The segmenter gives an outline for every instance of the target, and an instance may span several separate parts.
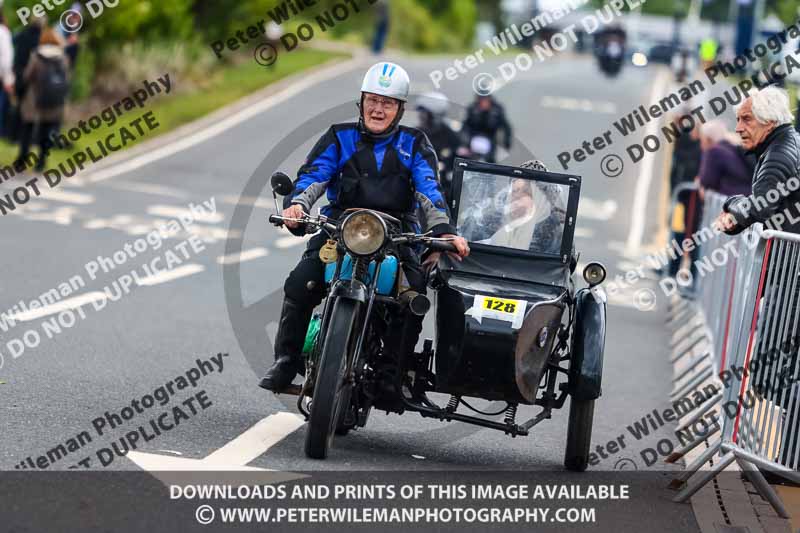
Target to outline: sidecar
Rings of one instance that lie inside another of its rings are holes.
[[[453,176],[453,195],[450,206],[452,222],[470,243],[471,256],[459,262],[442,255],[432,277],[435,290],[435,347],[430,339],[420,356],[429,373],[418,376],[416,387],[451,395],[447,408],[437,408],[428,401],[408,402],[407,408],[438,419],[462,421],[504,431],[512,436],[526,435],[533,426],[550,417],[552,409],[561,409],[570,396],[570,415],[565,460],[567,469],[581,471],[587,468],[595,399],[600,398],[606,323],[606,298],[601,286],[606,270],[598,263],[588,263],[583,273],[586,287],[576,290],[574,275],[578,260],[573,244],[581,182],[580,177],[458,159]],[[473,408],[466,396],[498,402],[493,418]],[[543,409],[528,421],[516,422],[518,405],[537,405]]]

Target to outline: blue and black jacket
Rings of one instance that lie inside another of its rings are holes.
[[[326,216],[338,217],[342,210],[353,208],[365,208],[378,210],[406,220],[413,216],[417,209],[421,209],[425,222],[425,231],[432,231],[433,235],[456,234],[450,222],[445,201],[438,179],[438,164],[435,152],[425,134],[414,128],[399,126],[395,133],[384,139],[373,139],[360,133],[357,123],[335,124],[321,137],[298,172],[294,191],[288,203],[301,205],[308,213],[316,201],[325,193],[330,204],[321,210]]]

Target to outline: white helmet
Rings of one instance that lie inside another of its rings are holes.
[[[430,92],[421,96],[417,101],[417,109],[425,110],[428,111],[434,115],[441,116],[446,115],[449,107],[449,102],[446,96],[439,92]]]
[[[401,67],[393,63],[386,62],[382,62],[374,65],[369,69],[364,78],[362,85],[361,92],[371,93],[396,99],[405,102],[407,101],[410,84],[410,79],[406,71]]]

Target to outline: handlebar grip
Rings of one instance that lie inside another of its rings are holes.
[[[450,252],[457,253],[457,249],[453,243],[447,242],[437,242],[435,241],[430,243],[429,249],[433,251],[444,252]]]
[[[284,224],[280,217],[277,215],[270,215],[268,219],[270,223],[271,223],[277,226],[281,226]]]

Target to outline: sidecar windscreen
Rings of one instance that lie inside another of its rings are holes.
[[[478,249],[506,254],[525,256],[541,256],[559,259],[565,263],[571,250],[580,184],[579,177],[463,160],[457,160],[453,184],[454,202],[451,215],[459,233]]]

